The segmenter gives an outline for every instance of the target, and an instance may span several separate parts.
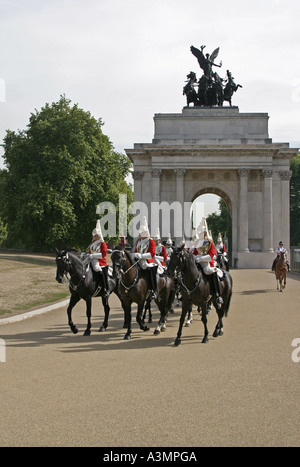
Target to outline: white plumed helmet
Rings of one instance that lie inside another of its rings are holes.
[[[143,220],[143,221],[140,227],[139,233],[140,235],[143,234],[145,235],[145,233],[147,237],[150,237],[150,234],[147,221],[147,219],[144,215]]]
[[[98,235],[101,239],[102,241],[103,239],[103,237],[101,228],[100,219],[98,219],[96,223],[96,227],[92,232],[92,234],[93,236]]]
[[[157,232],[154,238],[154,240],[160,240],[161,238],[160,234],[160,230],[161,229],[157,228]]]

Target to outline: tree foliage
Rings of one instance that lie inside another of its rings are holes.
[[[291,161],[290,166],[292,172],[292,176],[290,182],[290,233],[290,240],[291,246],[296,246],[300,245],[300,151]]]
[[[112,144],[107,136],[102,133],[103,121],[96,119],[88,112],[71,103],[64,95],[57,103],[47,104],[42,109],[31,114],[26,131],[7,131],[4,141],[4,160],[6,169],[0,171],[0,193],[2,201],[0,209],[0,216],[7,228],[6,246],[40,250],[52,248],[58,243],[83,248],[90,240],[92,230],[96,222],[96,206],[103,201],[109,201],[118,206],[118,193],[127,193],[128,203],[132,201],[132,191],[125,180],[131,166],[127,157],[114,151]]]

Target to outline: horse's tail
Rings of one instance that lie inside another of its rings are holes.
[[[231,291],[226,305],[224,316],[225,314],[225,317],[228,317],[228,314],[230,306],[232,296],[232,292]]]
[[[233,283],[232,276],[229,274],[231,273],[226,273],[227,277],[228,285],[228,294],[229,294],[226,305],[224,314],[226,318],[227,317],[228,317],[229,310],[231,302],[232,294]]]

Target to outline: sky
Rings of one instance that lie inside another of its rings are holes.
[[[151,143],[154,132],[153,117],[155,113],[181,113],[187,101],[181,93],[188,73],[194,70],[199,78],[202,74],[196,58],[190,52],[191,44],[198,48],[204,44],[208,53],[220,46],[217,64],[221,59],[224,65],[218,71],[220,76],[225,78],[227,68],[231,71],[236,83],[243,85],[234,95],[233,104],[239,107],[240,112],[265,112],[269,114],[269,136],[275,142],[289,142],[291,147],[300,147],[300,0],[216,0],[212,2],[199,0],[85,0],[0,0],[0,143],[8,130],[25,130],[31,113],[48,103],[57,102],[62,94],[79,106],[104,122],[103,131],[109,138],[117,151],[121,152],[137,143]],[[0,156],[0,168],[4,164]]]

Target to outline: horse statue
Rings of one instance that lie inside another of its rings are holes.
[[[188,80],[187,84],[184,86],[183,91],[183,95],[186,95],[187,101],[187,105],[188,107],[190,103],[193,103],[195,107],[196,106],[198,101],[197,94],[194,88],[195,84],[197,80],[196,75],[194,72],[190,72],[187,76]]]
[[[119,288],[125,315],[125,322],[128,329],[123,339],[127,340],[131,338],[131,309],[132,303],[136,303],[138,307],[136,318],[141,330],[148,331],[149,327],[145,324],[142,316],[145,304],[150,297],[151,291],[151,284],[148,272],[141,269],[131,253],[125,250],[120,250],[116,249],[112,253],[111,257],[113,265],[113,276],[119,280]],[[175,291],[173,278],[157,277],[157,298],[155,302],[160,312],[160,319],[153,334],[157,334],[166,329],[166,319],[174,301]]]
[[[211,300],[218,315],[218,321],[212,337],[223,336],[223,317],[228,315],[231,300],[233,284],[231,275],[227,272],[223,271],[224,276],[220,283],[221,295],[223,299],[223,303],[221,306],[217,304],[215,293],[211,285],[210,279],[203,273],[202,269],[197,267],[193,254],[186,251],[183,246],[173,250],[167,270],[167,275],[172,277],[176,268],[180,269],[182,274],[181,283],[182,299],[182,311],[176,339],[174,344],[177,346],[181,343],[181,338],[182,330],[186,315],[190,311],[193,305],[200,307],[202,313],[201,317],[204,327],[204,335],[202,343],[208,343],[208,337],[207,318],[208,306]]]
[[[239,87],[241,88],[243,87],[239,84],[234,83],[234,79],[228,69],[227,71],[227,84],[225,85],[224,92],[223,100],[226,101],[228,101],[230,105],[231,108],[232,106],[232,99],[233,93],[237,91]]]
[[[77,303],[82,299],[86,301],[86,306],[87,326],[83,336],[89,336],[91,333],[91,313],[92,297],[101,297],[105,315],[103,323],[99,330],[99,333],[105,331],[108,325],[108,320],[110,309],[108,302],[108,297],[105,297],[105,292],[104,287],[98,284],[94,277],[92,269],[88,261],[83,261],[74,253],[65,249],[60,251],[56,249],[57,254],[56,259],[57,270],[56,275],[56,279],[60,284],[68,280],[69,284],[69,289],[71,293],[70,301],[67,309],[68,323],[74,335],[78,333],[78,329],[72,320],[72,310]],[[118,296],[117,285],[117,281],[114,279],[109,277],[108,281],[109,291],[110,293],[115,292]],[[66,277],[69,273],[70,278]]]
[[[288,268],[285,258],[285,252],[280,252],[280,256],[276,262],[275,269],[275,275],[277,283],[277,290],[281,291],[282,293],[286,286],[286,279]]]

